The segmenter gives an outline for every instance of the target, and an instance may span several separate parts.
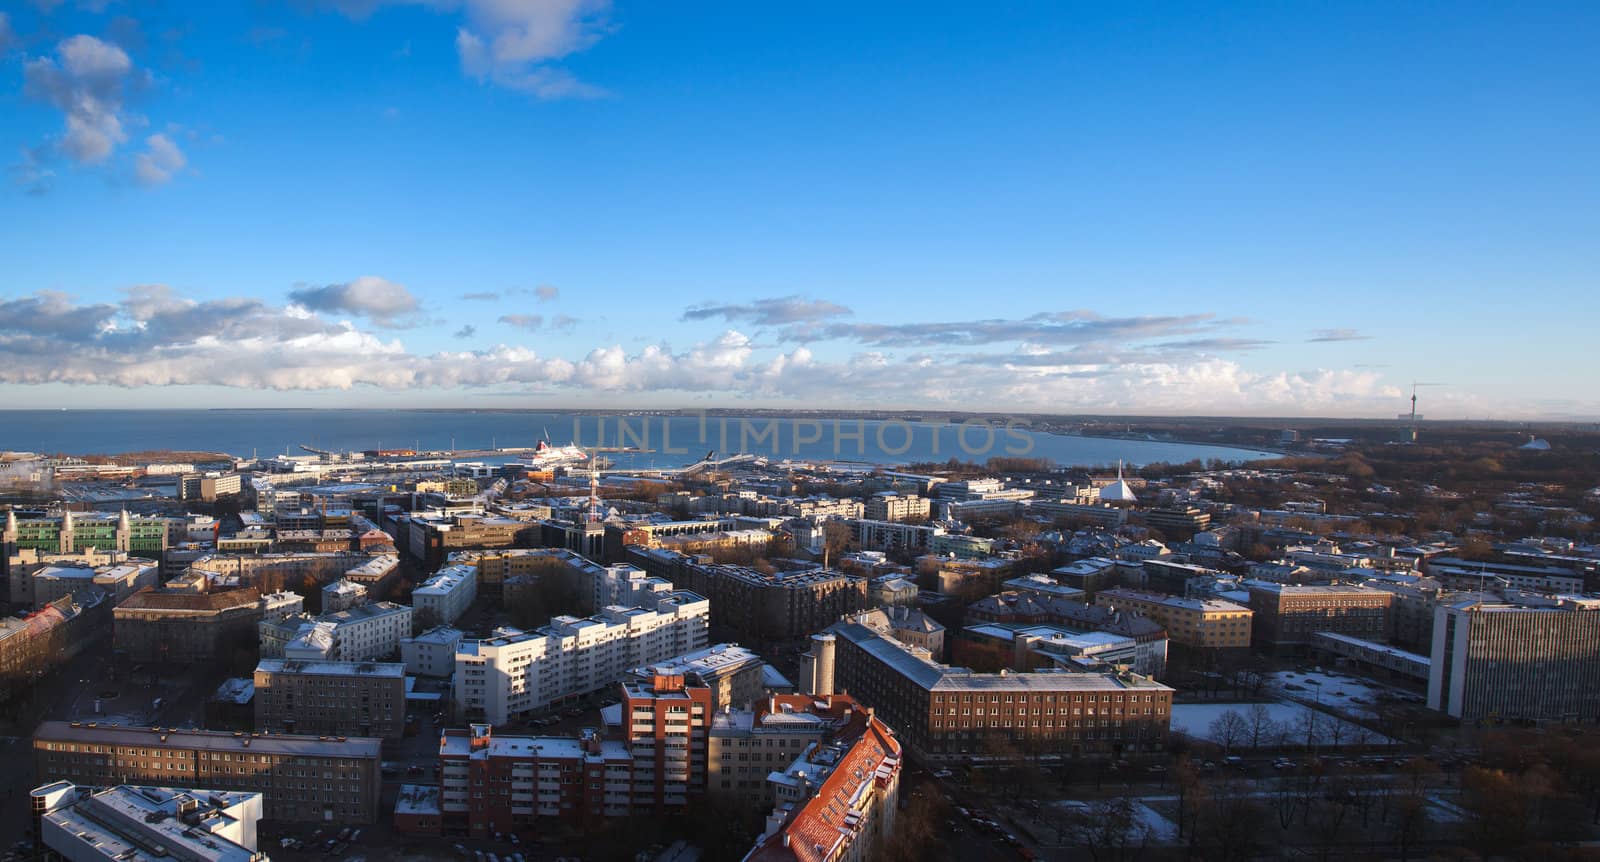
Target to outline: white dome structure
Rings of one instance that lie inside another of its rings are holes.
[[[1530,437],[1529,441],[1521,445],[1518,449],[1532,451],[1549,451],[1551,448],[1550,444],[1542,438],[1534,437]]]
[[[1131,504],[1137,502],[1137,496],[1131,486],[1123,477],[1123,465],[1119,459],[1118,468],[1118,477],[1116,481],[1102,488],[1099,497],[1102,502],[1115,503],[1126,503]]]

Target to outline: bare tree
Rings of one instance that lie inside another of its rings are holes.
[[[1249,744],[1252,749],[1259,749],[1263,743],[1272,740],[1277,722],[1271,717],[1271,711],[1266,705],[1257,703],[1252,705],[1245,716],[1249,726]]]
[[[1246,718],[1237,711],[1231,709],[1224,712],[1211,722],[1208,729],[1209,736],[1215,742],[1222,745],[1225,753],[1231,754],[1234,746],[1248,737],[1251,728]]]
[[[1312,751],[1326,722],[1326,717],[1316,710],[1305,708],[1299,712],[1294,722],[1294,730],[1296,738],[1303,739],[1303,744],[1307,751]]]
[[[1066,845],[1084,853],[1095,862],[1130,862],[1140,856],[1153,838],[1153,830],[1139,815],[1136,802],[1126,790],[1108,798],[1072,807],[1062,818],[1058,831]]]

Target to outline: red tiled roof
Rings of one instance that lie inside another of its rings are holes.
[[[821,862],[831,857],[838,846],[852,837],[854,824],[845,821],[852,811],[852,803],[865,784],[892,773],[901,755],[900,745],[885,724],[875,718],[867,718],[860,733],[811,799],[793,813],[781,829],[765,839],[745,858],[744,862]]]

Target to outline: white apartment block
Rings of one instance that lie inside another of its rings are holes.
[[[299,594],[286,590],[277,592],[263,595],[258,603],[262,613],[263,621],[270,622],[280,622],[292,616],[303,614],[304,600]]]
[[[414,637],[402,639],[400,644],[401,658],[408,674],[420,676],[447,677],[455,671],[455,655],[464,636],[462,631],[446,626],[437,626]]]
[[[646,572],[628,564],[620,564],[609,566],[590,565],[582,570],[584,579],[590,580],[592,608],[598,610],[613,606],[624,607],[652,607],[657,600],[674,589],[670,580],[649,576]]]
[[[502,628],[493,639],[462,641],[456,653],[454,691],[456,705],[468,716],[480,715],[494,726],[563,699],[596,691],[626,678],[631,669],[692,652],[708,645],[709,600],[693,592],[673,591],[653,595],[654,599],[647,607],[606,607],[596,616],[585,618],[560,616],[533,632]]]
[[[412,634],[413,608],[389,602],[375,602],[315,617],[302,614],[274,622],[264,621],[259,624],[261,658],[294,658],[303,660],[368,661],[389,658],[399,649],[400,641]]]
[[[453,564],[444,567],[412,592],[412,606],[417,612],[432,610],[434,623],[447,625],[453,623],[467,611],[477,595],[477,567],[469,565]]]

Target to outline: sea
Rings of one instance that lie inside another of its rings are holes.
[[[1018,424],[978,420],[956,423],[922,420],[630,413],[373,409],[217,409],[205,410],[0,410],[0,450],[81,455],[160,450],[221,452],[241,458],[307,454],[308,449],[335,452],[406,449],[432,453],[455,453],[456,460],[503,464],[542,440],[556,446],[603,447],[602,456],[618,468],[667,468],[686,465],[705,457],[747,453],[777,460],[893,465],[958,460],[982,462],[995,456],[1049,459],[1063,466],[1106,467],[1121,462],[1134,466],[1157,462],[1181,463],[1197,459],[1242,462],[1280,457],[1272,452],[1166,440],[1089,437],[1033,431]]]

